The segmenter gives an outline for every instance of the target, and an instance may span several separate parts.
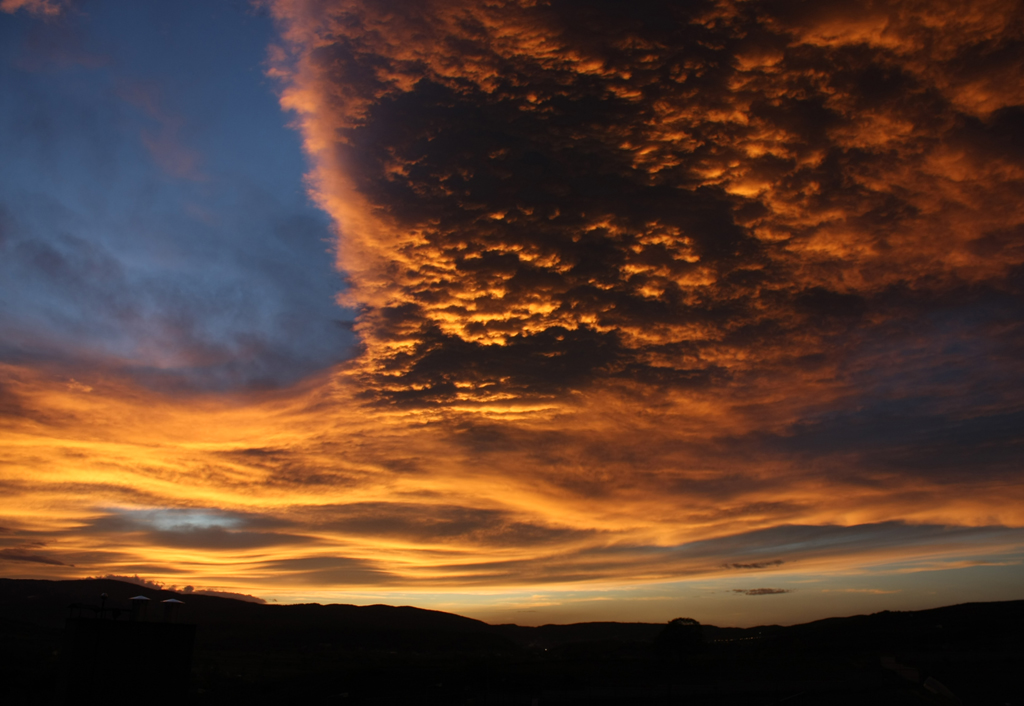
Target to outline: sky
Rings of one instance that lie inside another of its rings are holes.
[[[663,622],[682,615],[718,625],[790,624],[832,616],[1024,597],[1024,35],[1024,9],[1013,0],[820,3],[776,0],[623,3],[594,0],[183,0],[0,0],[0,576],[41,578],[128,577],[152,585],[253,596],[266,601],[409,604],[522,625],[599,620]]]

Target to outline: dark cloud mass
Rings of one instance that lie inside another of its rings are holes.
[[[439,563],[446,574],[466,582],[567,581],[604,574],[661,580],[710,571],[790,570],[790,564],[952,542],[960,530],[999,545],[999,525],[1017,526],[1021,517],[998,497],[1019,495],[1024,250],[1019,195],[1024,173],[1018,131],[1024,99],[1024,16],[1014,3],[862,3],[835,8],[800,2],[595,3],[591,2],[344,2],[281,0],[272,4],[284,41],[271,58],[285,108],[294,112],[312,163],[310,191],[337,225],[337,263],[349,278],[342,303],[356,308],[361,352],[338,373],[340,396],[394,426],[375,443],[343,444],[352,463],[366,462],[437,494],[437,505],[394,497],[319,507],[318,531],[441,546],[532,547],[529,555]]]
[[[768,561],[748,563],[734,563],[724,565],[724,568],[737,569],[760,569],[777,567],[785,563],[783,560],[771,560],[773,561]]]
[[[733,592],[751,596],[772,595],[789,593],[793,591],[787,589],[773,588],[757,588],[755,589],[733,589]]]
[[[318,15],[302,15],[302,3],[279,3],[294,35],[317,30],[321,39],[296,69],[292,107],[303,111],[308,92],[317,92],[317,114],[306,116],[309,134],[335,129],[336,141],[319,147],[321,197],[341,227],[340,265],[354,274],[351,300],[366,307],[357,327],[366,342],[365,381],[383,401],[419,405],[543,398],[617,380],[653,389],[745,385],[814,365],[826,377],[855,364],[878,337],[886,339],[896,367],[916,365],[897,350],[925,336],[933,358],[971,333],[935,322],[969,296],[995,315],[1003,344],[1016,345],[1020,300],[1008,279],[1024,255],[1015,244],[1020,223],[1019,77],[997,88],[990,79],[1022,61],[1020,13],[1012,3],[988,3],[983,16],[962,13],[956,4],[874,3],[835,14],[805,3],[648,3],[636,8],[604,3],[313,3]],[[922,315],[932,321],[901,332]]]

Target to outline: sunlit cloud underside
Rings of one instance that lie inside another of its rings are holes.
[[[717,581],[738,600],[754,601],[827,576],[833,596],[888,593],[862,577],[1020,563],[1024,544],[1024,485],[1021,481],[1024,281],[1024,48],[1020,7],[1013,2],[849,4],[843,10],[794,3],[730,2],[652,5],[641,11],[586,2],[332,2],[278,0],[269,4],[282,34],[268,65],[310,157],[309,192],[337,227],[337,266],[348,278],[340,303],[356,309],[360,350],[346,363],[277,392],[166,396],[125,376],[68,374],[28,363],[0,367],[2,567],[6,575],[136,575],[169,583],[291,598],[378,597],[466,610],[482,595],[560,595]]]

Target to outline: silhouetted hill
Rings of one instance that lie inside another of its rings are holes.
[[[1024,601],[967,604],[914,612],[889,612],[822,620],[800,625],[745,628],[701,626],[698,644],[661,639],[666,624],[601,622],[533,627],[488,624],[453,614],[410,607],[333,605],[272,605],[221,597],[156,590],[114,580],[43,581],[0,579],[0,703],[58,703],[60,662],[69,603],[99,604],[99,594],[108,593],[107,607],[128,608],[128,598],[141,594],[150,597],[151,618],[159,619],[159,601],[174,597],[185,602],[179,620],[198,625],[187,703],[272,703],[316,701],[355,704],[423,703],[428,704],[771,704],[962,704],[966,706],[1024,706],[1016,676],[1024,660]]]
[[[102,592],[108,594],[107,605],[128,607],[128,599],[137,595],[145,595],[155,602],[173,598],[186,602],[183,619],[201,625],[209,625],[230,623],[269,626],[307,626],[383,630],[438,630],[456,632],[488,632],[491,626],[480,621],[449,613],[405,606],[397,607],[383,605],[361,606],[342,604],[323,605],[317,604],[282,605],[264,604],[223,597],[181,593],[150,588],[131,583],[107,579],[92,579],[57,581],[15,579],[0,579],[0,619],[31,621],[41,625],[62,626],[70,603],[99,605]]]
[[[789,627],[769,626],[748,629],[735,637],[758,634],[780,648],[793,649],[803,647],[815,649],[845,648],[882,649],[926,649],[957,646],[961,648],[996,650],[1020,645],[1024,621],[1024,600],[1000,602],[970,603],[918,611],[884,611],[879,613],[840,618],[830,618]]]
[[[200,625],[248,625],[267,627],[404,631],[440,631],[458,633],[484,633],[500,636],[520,645],[550,646],[586,642],[653,642],[665,626],[660,623],[596,622],[530,627],[511,624],[493,625],[455,614],[406,606],[330,604],[275,605],[224,597],[161,590],[110,579],[92,579],[57,581],[0,578],[0,620],[28,622],[47,627],[62,628],[70,603],[99,605],[99,594],[107,593],[107,606],[128,608],[128,599],[141,593],[156,603],[173,597],[186,603],[181,619]],[[832,618],[791,626],[770,625],[744,629],[703,625],[707,643],[767,638],[776,643],[858,646],[877,646],[894,642],[909,644],[917,642],[983,642],[992,645],[1019,641],[1020,630],[1024,625],[1024,601],[970,603],[919,611],[886,611],[869,615]]]

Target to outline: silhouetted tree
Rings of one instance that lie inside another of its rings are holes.
[[[688,654],[700,651],[703,646],[702,628],[699,622],[693,619],[680,617],[670,621],[657,637],[655,643],[658,649],[665,652],[679,654]]]

